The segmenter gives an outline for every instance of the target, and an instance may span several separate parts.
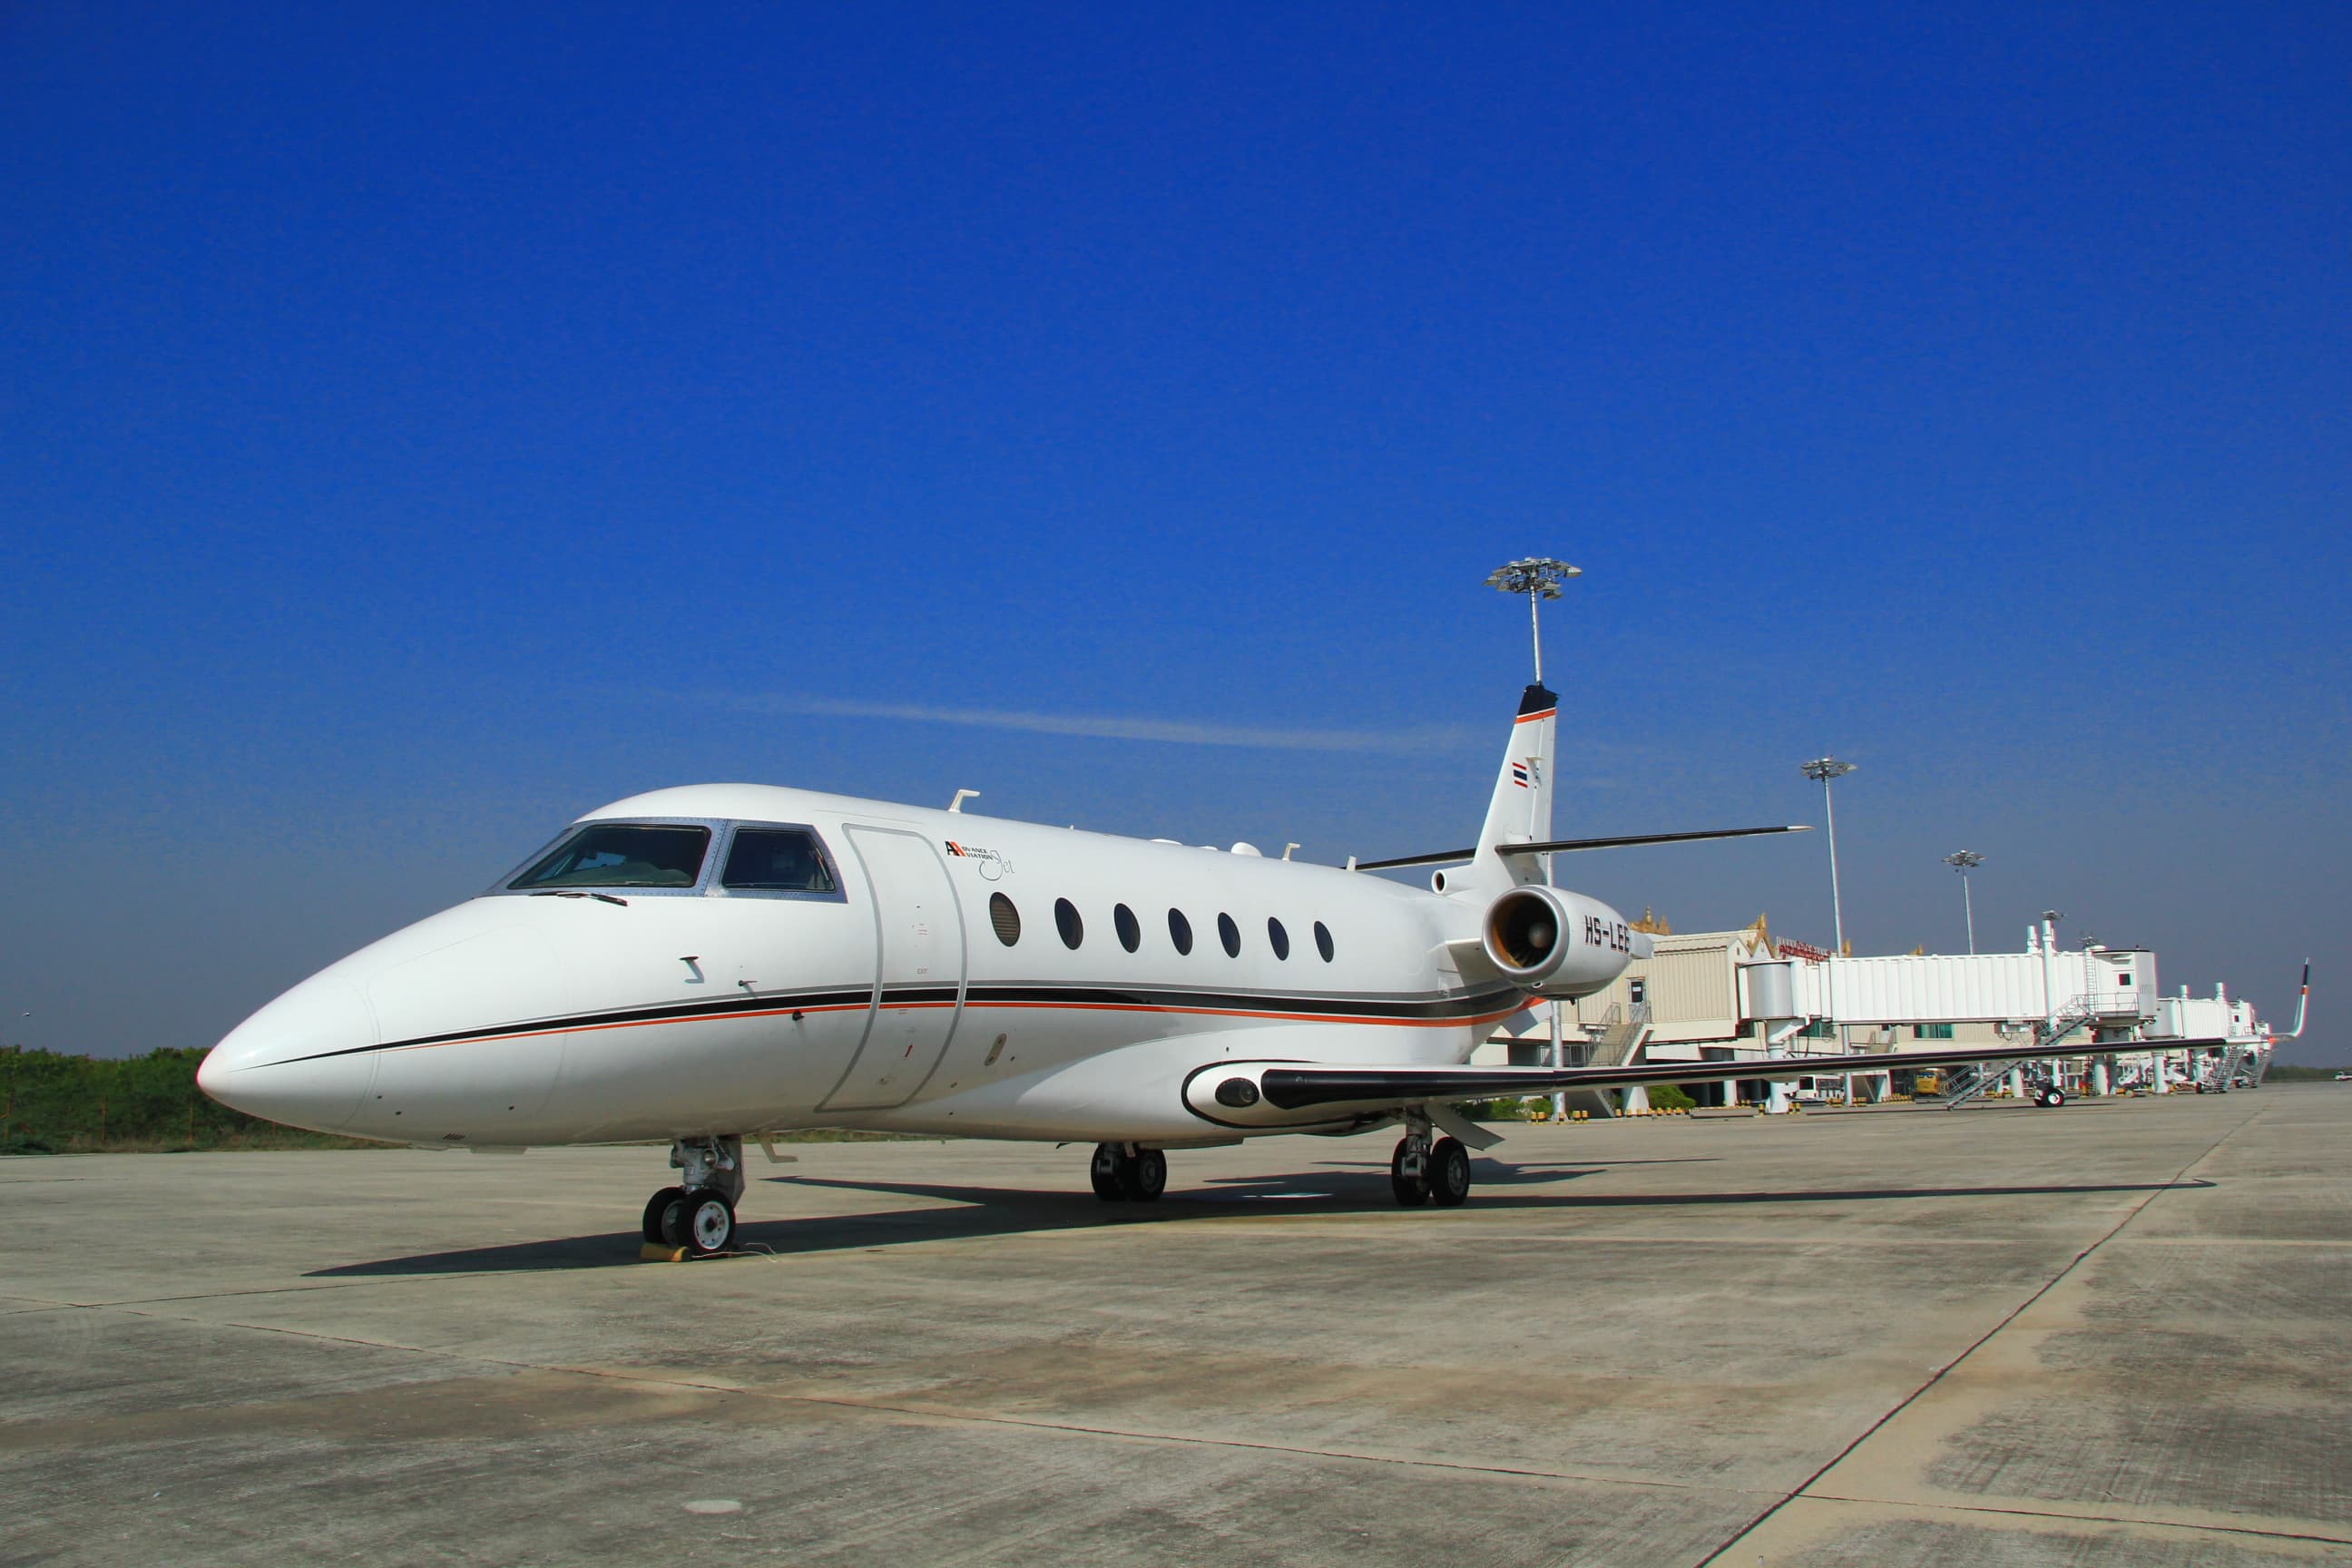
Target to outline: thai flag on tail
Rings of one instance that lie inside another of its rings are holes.
[[[1515,762],[1510,765],[1514,783],[1520,787],[1530,787],[1529,769],[1525,764]]]

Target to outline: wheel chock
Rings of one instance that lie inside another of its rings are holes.
[[[640,1260],[649,1262],[681,1262],[686,1260],[689,1252],[686,1247],[673,1247],[656,1243],[642,1243],[640,1250]]]

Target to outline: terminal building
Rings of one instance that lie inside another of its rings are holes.
[[[1603,991],[1575,1003],[1538,1004],[1506,1021],[1474,1059],[1484,1064],[1540,1065],[1551,1061],[1555,1036],[1565,1066],[1719,1061],[1852,1052],[1885,1056],[1885,1071],[1785,1081],[1754,1080],[1686,1086],[1685,1092],[1701,1105],[1752,1103],[1772,1110],[1798,1102],[1932,1095],[1950,1100],[2045,1088],[2078,1094],[2217,1089],[2258,1082],[2269,1058],[2270,1037],[2252,1006],[2217,987],[2211,998],[2162,994],[2154,952],[2102,948],[2060,949],[2049,923],[2029,931],[2022,952],[1963,955],[1838,956],[1803,943],[1774,940],[1764,917],[1738,931],[1674,934],[1645,916],[1654,948]],[[1900,1065],[1906,1050],[1946,1050],[1982,1044],[1988,1071],[1914,1075]],[[2002,1064],[2002,1047],[2071,1037],[2083,1040],[2084,1055],[2026,1069]],[[1569,1102],[1594,1115],[1645,1106],[1643,1090],[1585,1094]],[[2225,1051],[2166,1049],[2166,1040],[2227,1038]]]

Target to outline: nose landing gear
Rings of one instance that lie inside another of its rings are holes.
[[[682,1249],[691,1256],[705,1257],[727,1251],[731,1245],[736,1226],[735,1208],[744,1186],[740,1135],[677,1141],[673,1146],[669,1163],[682,1173],[683,1185],[663,1187],[649,1198],[643,1214],[642,1237],[649,1245]]]
[[[1166,1154],[1158,1149],[1139,1149],[1132,1145],[1106,1143],[1098,1145],[1090,1163],[1090,1176],[1095,1195],[1106,1202],[1154,1202],[1164,1193],[1167,1178]]]

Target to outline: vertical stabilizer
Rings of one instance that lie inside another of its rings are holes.
[[[1538,683],[1525,688],[1471,864],[1446,874],[1446,890],[1495,894],[1519,884],[1544,881],[1546,873],[1539,856],[1502,857],[1496,850],[1500,845],[1545,841],[1551,838],[1557,695]]]
[[[2279,1041],[2299,1039],[2303,1034],[2306,1017],[2309,988],[2310,963],[2307,958],[2304,965],[2297,1003],[2294,1026],[2292,1031],[2284,1035],[2271,1036],[2271,1043],[2274,1044]]]

